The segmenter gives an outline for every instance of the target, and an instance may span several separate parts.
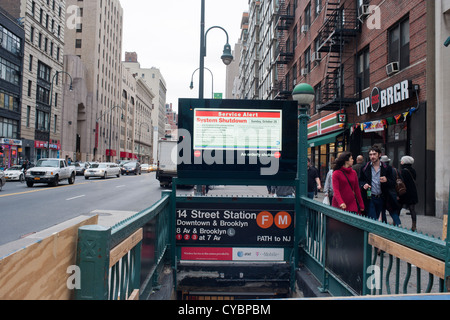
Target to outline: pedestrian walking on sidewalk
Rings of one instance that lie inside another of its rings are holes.
[[[417,176],[415,170],[412,166],[414,163],[414,159],[410,156],[405,156],[401,158],[401,168],[400,174],[405,184],[406,188],[406,192],[399,200],[401,205],[409,209],[412,221],[412,225],[411,230],[416,232],[417,224],[417,218],[415,208],[415,206],[418,202],[418,195],[416,186],[415,181]]]
[[[387,188],[383,211],[382,212],[382,221],[387,222],[386,214],[386,210],[389,211],[390,216],[392,217],[393,223],[396,227],[401,225],[401,221],[399,217],[401,208],[400,202],[399,204],[397,193],[395,188],[395,184],[387,184],[386,190]],[[391,160],[387,155],[383,155],[380,160],[387,168],[391,175],[395,178],[397,177],[397,169],[394,168],[389,164]]]
[[[330,206],[332,204],[333,194],[334,196],[333,190],[332,179],[333,169],[330,169],[328,172],[326,177],[323,191],[324,191],[326,197],[328,197]]]
[[[334,194],[332,202],[332,206],[337,208],[356,213],[361,215],[365,208],[363,200],[361,196],[357,174],[352,168],[353,162],[353,158],[351,152],[344,152],[336,159],[333,170],[332,181]]]
[[[393,186],[395,186],[395,180],[390,169],[388,170],[387,166],[380,161],[381,157],[381,150],[376,144],[369,149],[369,157],[370,161],[361,169],[359,180],[363,197],[365,200],[366,210],[369,218],[376,220],[378,220],[385,206],[385,201],[388,196],[388,189]]]

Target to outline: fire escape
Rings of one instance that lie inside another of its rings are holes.
[[[292,43],[286,39],[290,28],[294,22],[295,18],[292,5],[287,5],[285,0],[280,0],[277,18],[276,29],[277,34],[276,61],[278,76],[278,91],[274,99],[288,99],[292,93],[291,83],[288,72],[287,65],[294,57],[294,50],[292,47]]]
[[[319,101],[318,110],[333,111],[341,110],[346,106],[355,103],[357,99],[353,98],[354,91],[351,85],[355,81],[353,71],[354,63],[352,59],[350,65],[344,66],[345,59],[353,56],[354,52],[349,43],[355,39],[360,30],[360,26],[356,9],[344,8],[341,4],[341,0],[328,0],[326,6],[325,21],[319,33],[320,44],[318,50],[322,55],[327,54],[325,74],[321,89]],[[352,0],[346,3],[353,4]],[[345,89],[348,90],[346,98]]]

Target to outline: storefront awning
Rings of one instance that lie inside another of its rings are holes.
[[[308,147],[314,147],[336,142],[336,137],[342,134],[345,131],[341,130],[330,134],[318,137],[311,139],[308,140]]]

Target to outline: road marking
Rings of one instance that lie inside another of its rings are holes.
[[[85,197],[85,195],[82,195],[78,196],[66,199],[66,201],[69,201],[80,198]]]
[[[127,186],[125,185],[118,185],[120,186],[116,186],[116,188],[122,188]]]

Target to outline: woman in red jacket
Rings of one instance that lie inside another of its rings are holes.
[[[361,196],[357,174],[352,168],[353,162],[352,154],[349,152],[343,152],[336,160],[334,166],[334,171],[332,177],[334,195],[332,203],[332,206],[344,210],[360,214],[364,211],[364,203]]]

